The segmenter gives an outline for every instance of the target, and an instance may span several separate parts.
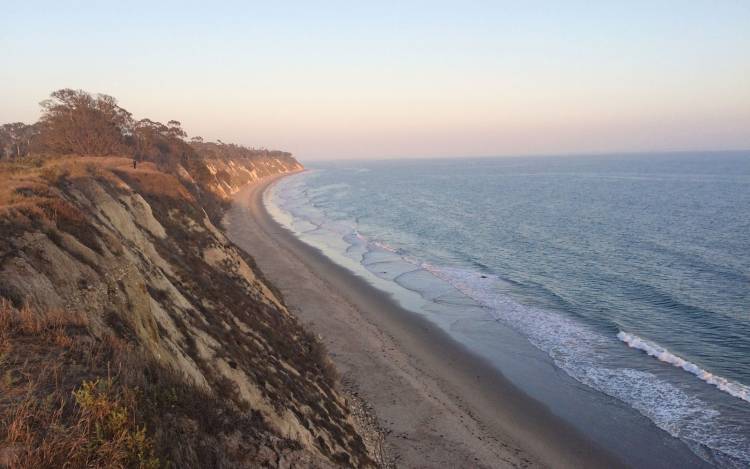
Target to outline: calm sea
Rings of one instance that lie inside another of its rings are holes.
[[[492,363],[524,390],[633,465],[666,467],[695,462],[675,455],[685,446],[705,461],[728,467],[750,467],[750,152],[341,162],[310,165],[311,171],[285,178],[268,193],[266,203],[274,216],[304,240],[393,295],[409,309],[428,318]]]

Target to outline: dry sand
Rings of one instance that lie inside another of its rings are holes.
[[[238,193],[224,222],[230,239],[253,256],[266,277],[281,290],[289,307],[310,328],[323,338],[348,390],[368,402],[385,434],[385,446],[390,458],[400,467],[614,467],[620,464],[609,454],[586,439],[572,427],[550,413],[548,409],[519,390],[490,365],[472,354],[432,324],[402,308],[386,294],[375,289],[363,279],[326,258],[320,251],[301,242],[271,218],[262,203],[262,193],[278,176],[248,186]]]

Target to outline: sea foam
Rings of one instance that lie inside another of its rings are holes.
[[[683,439],[695,452],[708,460],[723,461],[719,465],[729,467],[746,467],[745,462],[750,461],[750,435],[743,434],[735,425],[722,419],[721,414],[712,404],[696,396],[692,396],[677,386],[650,372],[633,368],[610,366],[600,352],[617,343],[609,336],[567,316],[542,308],[524,305],[498,289],[500,278],[491,274],[484,274],[468,269],[440,267],[423,262],[423,268],[485,306],[495,319],[520,332],[536,347],[545,352],[555,364],[576,380],[626,403],[672,435]],[[710,449],[710,455],[706,455],[705,448]]]
[[[616,335],[620,340],[624,342],[630,347],[643,351],[647,354],[661,361],[682,369],[694,375],[700,379],[737,398],[750,402],[750,387],[741,384],[711,373],[701,368],[697,365],[674,354],[660,345],[642,338],[634,334],[621,331]]]
[[[338,236],[345,242],[346,255],[377,277],[389,279],[404,288],[419,294],[426,300],[436,302],[445,291],[423,277],[428,274],[447,284],[469,300],[478,303],[491,318],[521,333],[532,345],[546,353],[558,367],[575,380],[626,403],[672,435],[682,439],[701,457],[727,467],[745,467],[750,458],[750,437],[733,423],[722,418],[721,412],[702,398],[690,395],[677,386],[650,372],[634,368],[613,366],[600,351],[617,346],[613,337],[561,313],[520,303],[507,293],[508,282],[484,270],[430,264],[383,240],[363,234],[357,222],[341,224],[334,222],[324,206],[316,206],[305,187],[304,174],[284,179],[275,189],[278,196],[268,201],[296,221],[304,220],[318,225],[326,240]],[[727,385],[746,401],[749,394],[746,387],[712,375],[699,375],[703,370],[688,361],[686,370],[721,388]],[[640,345],[647,343],[636,336],[622,332],[621,341],[625,336]],[[648,343],[657,358],[661,351],[668,352],[655,344]],[[691,371],[689,365],[695,366],[696,372]],[[462,302],[459,306],[465,310],[466,305]],[[339,246],[330,246],[334,251]]]

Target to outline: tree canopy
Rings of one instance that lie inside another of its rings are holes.
[[[137,120],[111,96],[66,88],[54,91],[49,98],[41,102],[42,116],[36,124],[13,123],[0,126],[0,159],[23,158],[30,154],[57,155],[107,156],[112,155],[129,156],[141,161],[152,161],[164,166],[179,164],[188,165],[192,161],[208,158],[230,159],[234,158],[291,157],[289,153],[273,150],[249,148],[244,146],[219,142],[206,142],[200,137],[196,136],[189,139],[178,120],[170,120],[165,124],[146,118]]]

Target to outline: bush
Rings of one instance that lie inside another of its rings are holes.
[[[85,450],[89,452],[89,459],[111,462],[119,461],[120,465],[127,467],[154,468],[160,467],[159,459],[155,457],[153,444],[146,434],[146,427],[138,427],[134,417],[136,401],[133,391],[125,388],[125,393],[113,385],[113,380],[109,378],[83,382],[81,387],[74,392],[75,400],[80,410],[80,414],[77,426],[82,427],[88,438],[88,444]]]

